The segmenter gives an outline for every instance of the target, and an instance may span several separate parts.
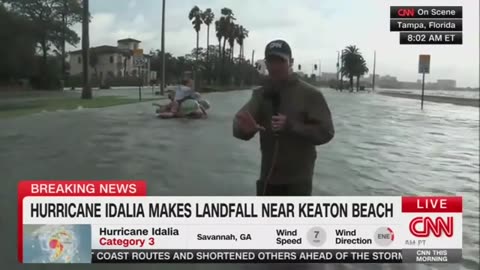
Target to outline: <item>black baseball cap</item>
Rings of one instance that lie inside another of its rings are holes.
[[[286,41],[282,40],[274,40],[267,44],[265,51],[265,59],[268,59],[270,55],[271,56],[278,56],[282,58],[287,61],[291,60],[292,58],[292,53],[291,49],[289,45]]]

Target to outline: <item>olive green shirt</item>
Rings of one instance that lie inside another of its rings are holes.
[[[269,174],[272,163],[275,141],[278,140],[278,151],[274,168],[271,177],[268,181],[269,184],[311,184],[317,155],[316,146],[328,143],[334,136],[334,129],[330,111],[324,97],[321,92],[312,86],[292,76],[289,81],[284,83],[283,86],[275,88],[270,82],[262,87],[254,90],[250,99],[239,111],[247,110],[254,117],[258,124],[266,128],[266,131],[260,131],[260,142],[262,158],[260,180],[264,180]],[[273,114],[272,101],[264,97],[264,93],[271,90],[280,92],[279,113],[287,116],[287,127],[277,135],[272,132],[271,125],[271,119]],[[233,137],[244,140],[250,140],[255,134],[246,134],[240,130],[235,117],[233,125]]]

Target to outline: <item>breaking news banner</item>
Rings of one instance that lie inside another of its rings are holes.
[[[144,181],[22,181],[18,188],[18,256],[21,263],[277,263],[459,263],[462,259],[462,198],[442,196],[430,197],[241,197],[160,197],[146,196],[146,185]]]

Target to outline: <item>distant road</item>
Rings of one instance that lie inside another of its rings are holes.
[[[466,98],[452,97],[444,96],[440,96],[424,95],[424,101],[440,103],[448,103],[456,105],[465,106],[480,107],[480,99]],[[379,91],[378,94],[387,96],[414,99],[420,100],[422,95],[406,93],[402,93],[390,91]]]

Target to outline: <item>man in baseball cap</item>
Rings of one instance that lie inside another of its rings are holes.
[[[312,192],[312,183],[316,157],[317,157],[316,146],[328,143],[334,136],[334,128],[330,111],[324,97],[318,89],[298,79],[293,73],[291,68],[293,64],[292,51],[288,43],[282,40],[274,40],[267,45],[265,51],[265,58],[269,75],[265,85],[253,91],[251,98],[240,110],[235,117],[233,125],[233,136],[242,140],[250,140],[259,131],[262,157],[260,178],[257,182],[257,195],[286,196],[309,196]]]
[[[269,43],[266,47],[265,52],[265,58],[267,66],[269,72],[269,76],[272,82],[279,82],[287,80],[291,73],[291,67],[293,64],[292,52],[290,47],[288,43],[282,40],[274,40]]]

